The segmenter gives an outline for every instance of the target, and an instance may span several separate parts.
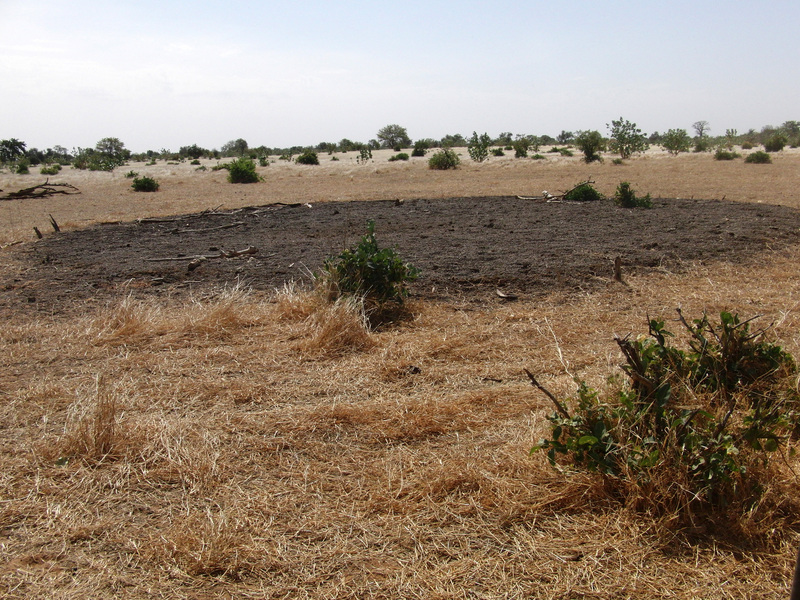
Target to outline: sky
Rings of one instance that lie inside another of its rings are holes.
[[[595,129],[606,135],[610,121],[622,117],[636,123],[646,133],[680,127],[691,133],[694,121],[707,120],[713,135],[800,120],[800,38],[800,4],[797,0],[745,1],[555,0],[297,1],[115,0],[0,0],[0,139],[18,138],[31,147],[93,147],[102,137],[119,137],[132,152],[178,148],[192,144],[211,149],[242,137],[252,146],[290,147],[349,139],[366,143],[386,124],[403,125],[412,139],[477,132],[552,135],[567,131]]]

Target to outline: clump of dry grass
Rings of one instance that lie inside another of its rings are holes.
[[[361,304],[357,299],[350,297],[343,297],[330,304],[321,305],[306,319],[312,335],[298,345],[298,350],[315,356],[336,357],[350,352],[366,350],[376,345],[368,332],[368,324]]]

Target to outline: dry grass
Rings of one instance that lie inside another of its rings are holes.
[[[11,314],[0,332],[0,595],[9,598],[524,598],[785,598],[798,540],[796,516],[770,513],[771,494],[796,493],[797,458],[779,465],[763,510],[754,514],[749,540],[697,530],[678,530],[609,499],[591,476],[556,472],[528,449],[546,432],[549,403],[530,386],[521,369],[528,368],[559,396],[573,393],[572,373],[600,386],[621,360],[612,335],[642,330],[647,316],[673,319],[676,305],[688,316],[728,309],[746,316],[763,314],[786,349],[800,356],[800,247],[761,257],[757,263],[686,265],[686,272],[625,277],[629,287],[611,283],[600,292],[489,306],[416,303],[411,318],[383,331],[368,331],[360,312],[345,303],[328,305],[290,288],[265,297],[236,288],[203,298],[142,301],[130,296],[75,319],[33,314]],[[420,195],[442,183],[413,165],[399,172],[381,164],[365,179],[386,180],[387,195],[419,185]],[[497,163],[497,182],[473,183],[479,167],[463,169],[458,183],[472,195],[519,186],[531,168]],[[650,159],[653,180],[687,179],[671,175],[672,165],[700,165],[701,156]],[[321,186],[326,171],[288,169],[273,176],[279,191],[284,177]],[[780,202],[795,203],[794,172],[769,184],[786,191]],[[636,182],[634,160],[618,168],[642,190],[670,194]],[[586,171],[558,163],[544,168],[570,170],[564,181],[583,177]],[[210,194],[180,209],[208,208]],[[87,220],[106,218],[83,204]],[[354,175],[354,197],[368,186]],[[709,157],[710,179],[719,167]],[[105,211],[119,205],[112,195]]]

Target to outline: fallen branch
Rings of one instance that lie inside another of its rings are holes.
[[[177,230],[177,233],[202,233],[225,229],[237,227],[246,224],[241,221],[237,221],[232,223],[220,226],[198,229],[189,229]]]
[[[562,403],[550,392],[540,384],[532,373],[526,369],[524,369],[525,372],[534,387],[535,387],[545,394],[554,404],[558,412],[565,418],[570,419],[571,417],[569,413]]]
[[[223,258],[235,258],[240,256],[257,254],[258,252],[257,248],[251,246],[245,249],[236,251],[220,251],[220,253],[215,255],[198,255],[178,257],[152,258],[146,260],[150,262],[160,262],[201,261]]]
[[[560,194],[551,194],[544,190],[541,196],[516,196],[516,198],[522,200],[543,201],[553,203],[559,203],[564,202],[564,198],[571,192],[584,185],[590,184],[594,184],[595,180],[587,179],[587,180],[579,183],[568,190]]]
[[[21,240],[19,241],[10,242],[1,246],[0,245],[0,250],[4,250],[4,249],[12,247],[19,244],[23,243]]]
[[[14,192],[10,192],[0,198],[0,200],[33,199],[46,197],[59,194],[66,195],[72,195],[81,193],[79,189],[72,185],[67,183],[56,183],[50,184],[48,179],[42,184],[40,184]]]

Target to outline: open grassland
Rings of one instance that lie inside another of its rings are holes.
[[[287,288],[264,294],[238,289],[158,300],[125,296],[87,307],[83,315],[18,311],[6,315],[0,335],[0,592],[7,598],[684,598],[786,598],[798,540],[798,516],[779,509],[788,494],[797,500],[797,458],[780,461],[762,504],[729,535],[701,519],[689,530],[677,530],[667,518],[652,518],[607,497],[591,476],[553,471],[542,456],[527,453],[546,432],[550,402],[531,387],[522,370],[528,368],[558,396],[572,395],[576,375],[600,387],[621,361],[612,335],[644,331],[647,316],[673,320],[678,305],[688,317],[727,310],[773,324],[771,334],[791,352],[800,356],[800,246],[766,252],[751,262],[690,264],[677,273],[664,269],[626,278],[627,286],[612,282],[588,294],[560,292],[514,303],[411,302],[413,318],[393,328],[370,333],[348,305],[325,305],[313,295]],[[424,162],[355,164],[349,157],[317,168],[277,163],[261,170],[267,182],[244,187],[226,184],[223,172],[195,172],[187,165],[130,166],[161,181],[162,191],[151,195],[130,193],[124,167],[113,174],[67,171],[51,180],[72,182],[84,192],[71,198],[0,203],[1,243],[30,239],[32,226],[46,227],[48,213],[67,226],[276,202],[524,194],[561,191],[590,176],[606,194],[622,179],[657,197],[717,198],[800,207],[800,155],[786,152],[766,166],[714,161],[710,155],[664,156],[652,154],[622,164],[585,165],[576,158],[539,162],[504,159],[447,172],[428,171]],[[0,251],[0,268],[5,277],[23,277],[13,246]],[[37,182],[38,176],[0,176],[5,191]]]

